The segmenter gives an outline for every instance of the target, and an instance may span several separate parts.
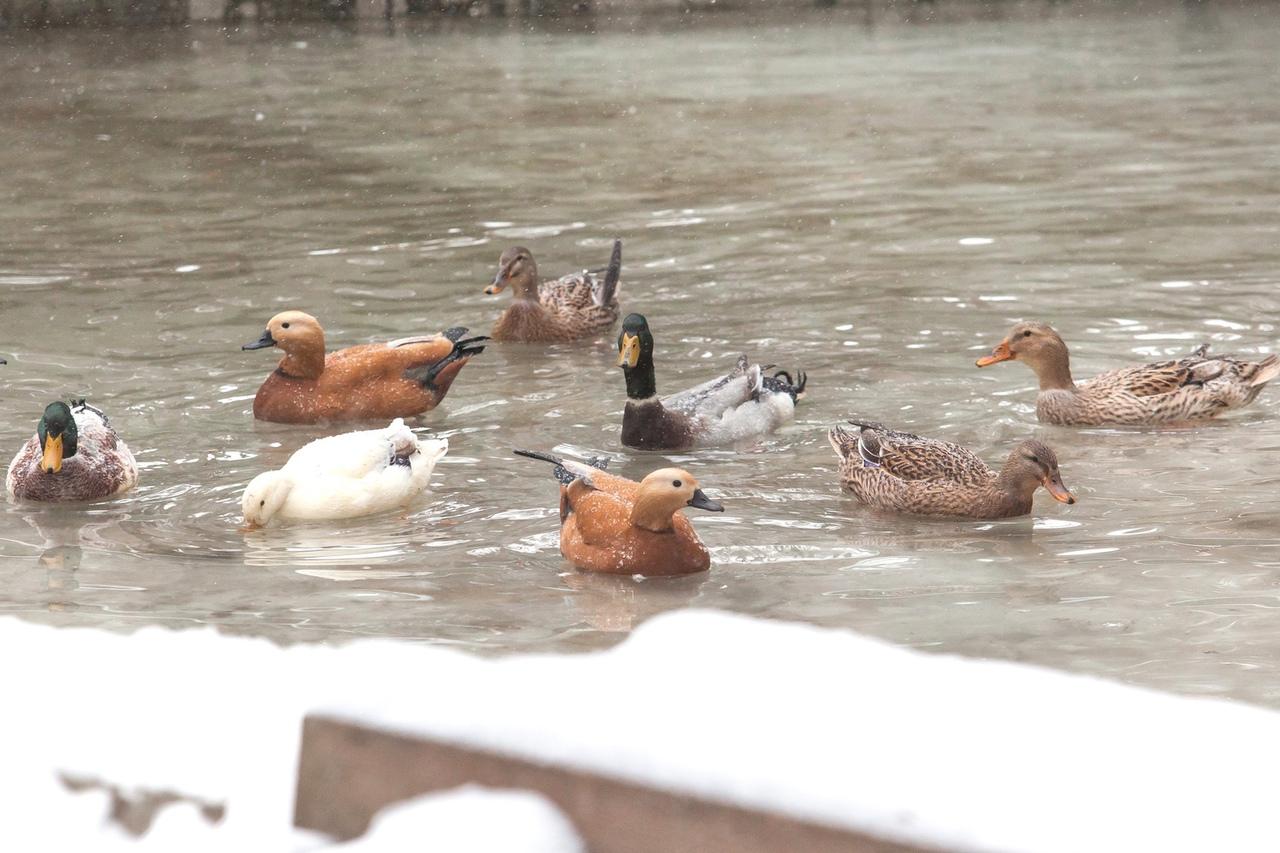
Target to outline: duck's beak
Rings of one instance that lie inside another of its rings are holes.
[[[695,490],[694,494],[687,503],[688,506],[714,512],[724,512],[723,505],[708,498],[700,488]]]
[[[1066,487],[1062,481],[1059,472],[1055,472],[1047,476],[1042,482],[1044,486],[1054,499],[1065,504],[1073,504],[1077,501],[1074,496]]]
[[[495,295],[501,293],[506,285],[506,281],[515,262],[515,260],[500,268],[493,281],[483,292],[487,295]]]
[[[622,338],[619,348],[619,357],[617,366],[633,368],[637,366],[640,353],[640,342],[638,336],[628,334],[624,332]]]
[[[1004,339],[995,347],[990,355],[982,357],[976,360],[976,366],[980,367],[984,367],[1004,361],[1016,359],[1016,355],[1011,350],[1008,339]]]
[[[63,456],[63,439],[61,435],[57,436],[47,435],[44,445],[40,469],[47,473],[57,473],[61,471]]]
[[[275,346],[276,342],[271,333],[270,329],[266,329],[257,341],[241,346],[243,351],[254,350]]]

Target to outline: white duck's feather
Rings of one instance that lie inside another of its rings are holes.
[[[404,506],[426,490],[434,464],[448,452],[446,440],[420,441],[400,418],[386,428],[342,434],[315,440],[297,451],[280,470],[262,473],[248,485],[241,502],[246,524],[265,525],[275,518],[309,520],[353,518]]]

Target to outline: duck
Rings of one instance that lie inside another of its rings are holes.
[[[620,310],[617,297],[621,266],[622,240],[615,239],[609,264],[600,278],[601,270],[590,270],[572,274],[550,281],[541,280],[532,254],[527,248],[519,246],[506,249],[500,257],[498,273],[484,292],[488,295],[500,294],[509,285],[513,291],[513,300],[496,322],[490,334],[493,340],[502,342],[531,343],[565,342],[594,337],[612,328],[619,318]]]
[[[122,494],[136,486],[139,475],[136,460],[103,411],[88,404],[84,398],[68,402],[56,401],[47,405],[33,435],[11,460],[6,477],[6,489],[11,499],[38,502],[78,502],[98,500]]]
[[[653,359],[654,339],[644,315],[632,313],[625,318],[618,340],[618,365],[624,372],[628,398],[624,409],[621,440],[625,446],[645,450],[683,450],[698,446],[724,445],[757,438],[773,431],[794,417],[795,405],[805,394],[808,376],[799,370],[794,377],[783,369],[767,375],[773,367],[750,363],[746,355],[739,355],[734,367],[727,373],[682,392],[663,398],[657,397]]]
[[[1018,323],[990,354],[977,359],[976,366],[985,367],[1008,360],[1021,360],[1036,373],[1040,385],[1035,408],[1040,422],[1066,426],[1141,425],[1164,425],[1208,420],[1251,403],[1266,384],[1280,375],[1280,358],[1275,353],[1255,362],[1227,355],[1211,356],[1206,342],[1185,358],[1118,368],[1077,384],[1072,377],[1067,346],[1056,330],[1041,322],[1028,321]]]
[[[273,316],[259,339],[243,346],[242,351],[276,347],[284,353],[275,371],[263,382],[254,399],[253,414],[258,420],[295,424],[412,417],[435,408],[443,400],[459,372],[473,356],[483,353],[486,336],[468,337],[468,329],[457,325],[439,334],[407,337],[388,342],[354,346],[326,354],[324,329],[313,315],[291,309]]]
[[[687,471],[679,468],[662,468],[651,472],[638,482],[608,473],[606,460],[594,459],[584,463],[541,452],[515,449],[515,454],[554,464],[553,474],[560,483],[560,547],[562,555],[582,571],[648,576],[678,576],[707,571],[710,566],[710,554],[681,510],[690,507],[712,512],[723,512],[724,506],[706,496],[697,480]]]
[[[246,487],[241,502],[246,530],[264,527],[277,520],[333,520],[355,518],[407,506],[427,489],[434,466],[448,452],[448,440],[421,440],[398,417],[385,428],[350,432],[316,439],[295,452],[281,469],[259,473]]]
[[[859,501],[874,508],[909,514],[967,519],[999,519],[1025,515],[1031,512],[1034,493],[1042,485],[1056,501],[1074,505],[1076,499],[1063,483],[1056,454],[1047,446],[1036,439],[1025,440],[1011,451],[999,472],[992,470],[977,455],[957,444],[894,430],[873,422],[849,421],[860,430],[856,433],[841,426],[832,427],[827,436],[840,461],[839,474],[843,489],[853,494]]]

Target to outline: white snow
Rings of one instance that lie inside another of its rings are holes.
[[[343,647],[277,647],[265,641],[150,628],[129,636],[79,629],[56,629],[0,618],[6,693],[0,713],[0,837],[6,850],[317,850],[318,842],[290,827],[300,719],[309,710],[827,823],[965,850],[1072,851],[1280,849],[1280,812],[1273,808],[1271,777],[1280,762],[1280,714],[1221,701],[1183,698],[1017,664],[967,660],[906,650],[850,633],[709,612],[681,611],[651,619],[615,650],[591,654],[478,659],[454,650],[388,641],[362,641]],[[378,833],[452,833],[509,820],[477,817],[489,810],[529,824],[521,850],[555,850],[570,834],[564,821],[527,800],[470,792],[437,798],[384,815]],[[68,793],[55,778],[58,771],[104,780],[127,789],[168,790],[227,805],[224,820],[211,826],[192,804],[168,805],[140,840],[112,828],[105,792]]]
[[[484,789],[478,786],[466,786],[449,792],[425,796],[385,808],[374,821],[366,835],[348,843],[325,848],[323,853],[403,853],[407,851],[447,851],[451,853],[494,853],[498,851],[520,851],[524,853],[583,853],[586,846],[561,811],[542,796],[528,792]]]

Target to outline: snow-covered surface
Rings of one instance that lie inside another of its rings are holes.
[[[451,650],[387,641],[362,641],[343,647],[276,647],[265,641],[149,628],[129,637],[85,630],[58,630],[0,618],[0,648],[7,674],[0,714],[0,836],[7,849],[316,850],[318,843],[290,827],[300,721],[309,710],[832,824],[962,849],[1045,851],[1280,850],[1280,813],[1274,807],[1272,776],[1280,761],[1280,714],[1219,701],[1182,698],[1016,664],[966,660],[905,650],[848,633],[707,612],[683,611],[653,618],[616,649],[595,654],[479,659]],[[70,794],[55,780],[59,770],[129,788],[171,791],[226,805],[226,818],[212,827],[192,804],[169,805],[139,841],[124,835],[107,823],[108,797],[101,791]],[[512,804],[470,794],[413,807],[383,822],[393,830],[459,810],[439,832],[487,822],[476,817],[489,808],[509,813]],[[548,817],[543,828],[553,841],[559,825]]]
[[[451,791],[422,797],[386,808],[378,816],[365,836],[347,843],[325,848],[324,853],[404,853],[408,851],[446,851],[450,853],[490,853],[512,851],[524,853],[584,853],[583,841],[560,810],[542,796],[528,792],[484,789],[477,786],[468,786]]]

